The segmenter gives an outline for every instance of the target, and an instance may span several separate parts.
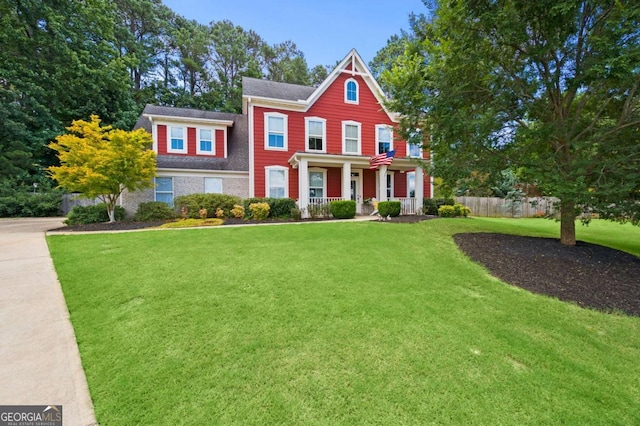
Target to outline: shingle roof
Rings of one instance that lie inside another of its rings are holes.
[[[243,96],[252,96],[269,98],[293,101],[302,100],[306,100],[315,91],[314,87],[285,83],[276,82],[246,77],[243,77],[242,82]]]
[[[157,155],[157,168],[166,168],[212,170],[249,171],[248,125],[246,116],[238,114],[216,112],[184,108],[176,108],[151,105],[147,105],[133,129],[143,128],[150,133],[152,132],[152,123],[146,115],[151,115],[186,118],[224,120],[233,121],[233,126],[228,129],[227,158],[215,158],[174,155]]]

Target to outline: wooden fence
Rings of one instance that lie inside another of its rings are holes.
[[[557,198],[549,197],[536,197],[513,200],[491,197],[456,197],[456,202],[465,205],[471,209],[471,215],[485,217],[527,217],[546,216],[554,214],[555,206],[559,201]]]

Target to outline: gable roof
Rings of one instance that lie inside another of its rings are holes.
[[[256,79],[244,77],[242,81],[243,85],[243,98],[258,98],[270,102],[283,103],[297,109],[308,110],[343,72],[360,76],[374,95],[383,109],[392,121],[398,121],[398,115],[388,110],[384,104],[386,97],[364,61],[356,50],[352,49],[317,88],[311,87]]]

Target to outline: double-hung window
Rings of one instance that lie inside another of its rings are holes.
[[[265,172],[266,196],[272,198],[284,198],[288,197],[288,169],[281,166],[269,166],[265,168]]]
[[[358,104],[358,94],[359,96],[358,84],[356,80],[352,78],[345,81],[345,102],[349,103]]]
[[[409,143],[408,145],[409,157],[416,158],[421,158],[422,156],[421,146],[417,144],[413,144]]]
[[[377,149],[376,153],[381,154],[393,150],[392,131],[390,127],[385,125],[376,125],[376,133]]]
[[[309,117],[305,119],[306,125],[306,129],[307,151],[325,152],[325,144],[326,124],[326,120],[321,118]]]
[[[280,150],[287,150],[287,115],[276,113],[265,113],[265,149]]]
[[[349,121],[343,123],[343,154],[361,154],[361,127],[360,123]]]
[[[186,132],[184,127],[175,127],[171,126],[170,129],[170,135],[167,152],[172,153],[187,153],[187,146],[186,142],[185,137]]]
[[[205,155],[215,155],[215,150],[214,131],[211,129],[198,129],[197,153]]]
[[[174,195],[173,188],[173,177],[155,177],[155,201],[163,202],[173,207],[173,199]]]

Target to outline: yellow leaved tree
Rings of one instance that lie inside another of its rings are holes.
[[[125,189],[131,191],[152,187],[156,169],[155,153],[151,150],[152,142],[151,135],[143,129],[128,132],[107,126],[101,126],[99,116],[92,115],[90,121],[79,120],[73,121],[71,126],[67,128],[68,133],[57,137],[55,141],[49,144],[49,148],[56,151],[61,165],[49,167],[48,171],[51,177],[58,182],[59,186],[73,192],[80,192],[82,197],[93,199],[97,198],[106,203],[110,222],[115,222],[115,207],[118,199]]]

